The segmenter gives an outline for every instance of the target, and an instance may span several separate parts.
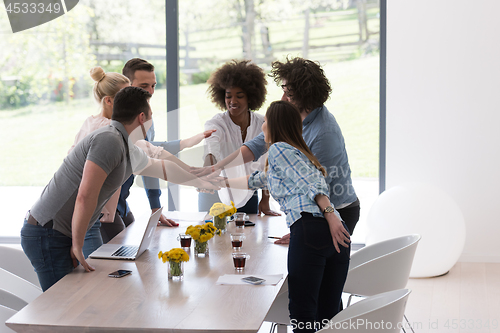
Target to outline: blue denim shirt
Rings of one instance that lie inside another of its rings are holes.
[[[334,116],[329,111],[324,105],[315,109],[303,120],[303,136],[304,140],[312,152],[318,159],[322,166],[326,168],[327,174],[326,181],[329,186],[330,200],[336,209],[340,209],[356,201],[357,197],[352,184],[350,168],[344,140],[341,130]],[[262,133],[250,141],[243,144],[249,148],[257,159],[266,152],[267,146],[265,142],[263,133]]]

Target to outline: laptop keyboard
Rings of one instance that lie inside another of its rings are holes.
[[[134,256],[137,252],[138,250],[138,246],[122,246],[114,252],[111,256],[124,257],[130,257]]]

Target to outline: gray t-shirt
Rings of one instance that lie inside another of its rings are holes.
[[[53,228],[67,236],[72,238],[71,224],[75,203],[83,172],[84,165],[87,160],[94,162],[105,171],[108,175],[101,189],[96,207],[88,226],[87,231],[93,225],[98,218],[104,205],[114,193],[132,174],[132,170],[127,147],[128,134],[122,124],[113,120],[110,124],[91,133],[79,142],[65,159],[43,191],[39,200],[35,203],[30,212],[33,217],[42,225],[53,219]]]

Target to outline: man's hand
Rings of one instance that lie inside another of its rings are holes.
[[[205,138],[205,139],[211,136],[212,134],[213,133],[217,131],[216,129],[213,129],[205,131],[201,134],[203,134],[203,138]]]
[[[180,149],[181,151],[186,148],[189,148],[201,142],[202,140],[207,138],[211,136],[217,130],[214,129],[205,131],[187,139],[184,139],[180,141]]]
[[[95,271],[95,268],[91,266],[87,263],[85,259],[81,248],[77,248],[77,247],[73,245],[70,251],[70,254],[73,260],[73,266],[75,269],[78,265],[78,261],[87,272],[94,271]]]
[[[278,244],[289,244],[290,240],[290,233],[289,233],[285,235],[280,239],[277,240],[273,243]]]
[[[159,221],[157,225],[160,226],[175,227],[179,226],[179,224],[172,220],[167,218],[162,214],[159,219]],[[156,209],[152,209],[152,213],[155,213],[159,208],[154,208]]]

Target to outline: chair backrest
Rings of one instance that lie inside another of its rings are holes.
[[[26,280],[39,287],[40,287],[38,278],[29,260],[25,254],[22,250],[10,246],[0,245],[0,267]]]
[[[14,295],[13,294],[2,289],[0,289],[0,306],[4,306],[14,310],[19,311],[27,305],[28,303],[20,298]]]
[[[288,306],[289,301],[287,287],[286,291],[280,292],[275,299],[264,320],[269,322],[286,325],[290,325],[290,322]]]
[[[0,333],[8,333],[15,332],[9,328],[5,325],[5,322],[11,317],[17,313],[18,312],[14,310],[7,307],[3,306],[0,305]]]
[[[27,303],[29,303],[39,296],[43,293],[40,288],[12,273],[0,268],[0,289],[18,297]]]
[[[400,289],[371,296],[356,303],[346,308],[335,316],[327,326],[318,332],[363,332],[383,332],[400,333],[402,326],[402,322],[408,298],[412,290],[406,289]]]
[[[411,268],[418,243],[421,236],[417,234],[395,238],[367,246],[352,254],[350,265],[343,292],[364,296],[369,296],[393,290],[405,288],[408,281]]]

